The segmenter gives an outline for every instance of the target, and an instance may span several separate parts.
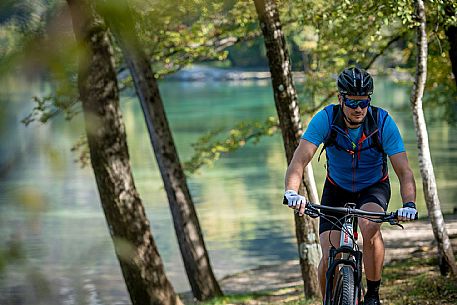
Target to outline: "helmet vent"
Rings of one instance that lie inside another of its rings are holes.
[[[373,92],[373,80],[370,74],[364,70],[356,67],[350,67],[352,68],[347,68],[339,74],[337,81],[337,86],[340,93],[345,95],[364,96],[371,95]]]

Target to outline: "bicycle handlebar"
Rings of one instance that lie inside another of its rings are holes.
[[[315,204],[307,201],[305,207],[305,211],[315,212],[318,210],[322,212],[331,212],[349,215],[360,216],[367,216],[378,217],[380,221],[387,222],[393,220],[397,220],[398,218],[397,212],[372,212],[354,208],[344,207],[334,207]],[[283,203],[285,205],[289,205],[287,200],[284,196]],[[415,220],[418,220],[418,215],[416,213]]]
[[[333,207],[315,204],[308,202],[305,208],[312,208],[320,210],[326,212],[333,212],[345,214],[349,215],[362,216],[367,216],[386,217],[390,216],[396,213],[392,212],[372,212],[354,208],[344,207]]]

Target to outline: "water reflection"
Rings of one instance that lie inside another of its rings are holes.
[[[30,110],[29,96],[31,91],[42,92],[43,88],[32,86],[25,88],[10,85],[18,91],[3,90],[1,98],[6,107],[0,113],[0,136],[3,144],[1,164],[9,164],[10,169],[0,177],[0,269],[0,304],[130,304],[129,300],[100,205],[93,175],[90,169],[80,169],[70,148],[84,132],[80,116],[69,123],[60,118],[47,125],[26,128],[17,122]],[[281,204],[284,171],[286,166],[280,134],[264,139],[256,146],[248,145],[240,151],[223,158],[211,168],[206,168],[188,181],[194,199],[206,242],[217,277],[245,269],[278,262],[296,257],[293,216]],[[243,119],[260,119],[276,114],[269,83],[255,83],[231,84],[222,83],[204,84],[170,82],[161,84],[162,93],[175,140],[182,160],[187,160],[192,152],[190,146],[201,134],[217,127],[228,128]],[[175,235],[166,197],[138,103],[135,99],[124,97],[122,104],[134,177],[145,206],[168,275],[178,291],[189,290]],[[456,129],[435,121],[429,128],[431,148],[443,210],[450,213],[457,205],[454,200],[457,196],[457,146]],[[374,100],[388,109],[397,122],[404,137],[418,185],[419,209],[423,216],[426,212],[421,193],[420,175],[418,171],[415,139],[411,116],[402,110],[409,97],[406,90],[386,81],[378,81]],[[319,192],[325,176],[324,163],[313,160]],[[391,175],[393,189],[392,210],[400,205],[397,178]]]

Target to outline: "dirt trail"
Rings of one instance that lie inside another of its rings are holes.
[[[267,296],[262,297],[249,301],[235,304],[253,305],[282,304],[290,301],[299,300],[303,297],[303,293],[300,287],[303,284],[300,271],[298,260],[291,260],[277,265],[267,266],[260,266],[256,268],[227,276],[219,280],[219,282],[225,294],[241,294],[266,291],[275,291]],[[412,223],[405,224],[405,230],[395,227],[384,225],[382,230],[386,248],[386,264],[396,260],[404,259],[412,256],[421,257],[432,256],[436,254],[436,249],[431,226],[428,220],[423,220]],[[452,243],[454,251],[457,252],[457,215],[450,215],[445,218],[446,227]],[[200,303],[193,299],[191,293],[189,292],[180,294],[185,304],[197,304]]]
[[[241,293],[270,290],[274,290],[301,285],[302,282],[298,260],[295,260],[272,266],[261,266],[255,269],[249,270],[232,275],[227,276],[219,281],[225,293]],[[406,258],[412,255],[417,256],[421,256],[434,255],[436,251],[431,225],[428,221],[424,220],[411,223],[405,224],[405,231],[398,228],[384,226],[382,231],[386,247],[386,264],[392,261]],[[457,251],[457,215],[453,215],[445,218],[447,230],[452,242],[454,251]]]

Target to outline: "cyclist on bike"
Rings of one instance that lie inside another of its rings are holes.
[[[304,214],[306,198],[296,193],[302,180],[304,167],[310,162],[320,144],[324,143],[322,150],[326,150],[327,164],[327,176],[324,186],[321,205],[342,206],[348,202],[356,203],[356,207],[366,211],[379,212],[386,211],[391,196],[391,192],[387,168],[387,155],[399,180],[403,207],[398,210],[399,220],[404,221],[413,220],[417,213],[415,204],[416,194],[415,180],[410,168],[402,139],[395,123],[385,110],[370,105],[374,86],[372,76],[364,70],[357,68],[347,68],[338,76],[337,83],[339,104],[327,106],[313,117],[301,139],[286,173],[285,182],[285,194],[289,207],[296,209],[300,216]],[[384,245],[379,224],[363,219],[359,219],[359,225],[363,238],[364,265],[367,284],[367,291],[364,305],[379,305],[379,290],[384,259]],[[322,256],[318,269],[319,280],[323,297],[325,292],[325,271],[327,270],[328,254],[331,244],[338,245],[340,234],[327,219],[320,218],[319,229]]]

